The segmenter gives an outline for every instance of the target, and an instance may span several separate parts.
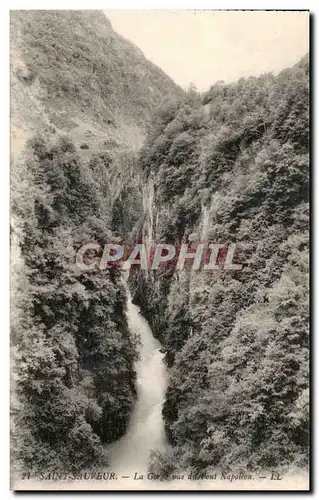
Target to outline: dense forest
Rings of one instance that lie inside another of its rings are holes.
[[[144,231],[148,238],[167,243],[206,241],[223,244],[235,243],[243,269],[239,271],[220,270],[211,272],[185,270],[177,272],[167,267],[144,275],[139,273],[131,277],[136,301],[141,303],[154,332],[165,346],[167,363],[170,367],[170,380],[163,411],[170,450],[154,467],[163,471],[175,467],[200,471],[234,466],[255,469],[291,464],[304,467],[307,463],[308,441],[308,229],[308,147],[308,60],[306,56],[300,63],[276,76],[270,74],[240,80],[232,84],[216,83],[202,97],[191,88],[181,105],[170,103],[157,114],[152,133],[140,156],[139,167],[144,173],[144,178],[154,193],[154,209],[146,217]]]
[[[190,242],[235,243],[242,270],[176,271],[172,265],[155,271],[132,270],[129,281],[132,296],[163,346],[170,378],[162,413],[169,446],[166,454],[154,453],[150,466],[155,472],[227,470],[233,466],[257,470],[280,466],[306,467],[308,458],[308,359],[309,149],[308,57],[277,75],[267,74],[230,83],[218,82],[202,95],[192,85],[186,93],[147,60],[135,46],[115,33],[103,13],[91,11],[19,11],[11,14],[12,63],[11,128],[12,145],[11,196],[12,226],[12,458],[15,468],[37,471],[51,469],[77,471],[108,465],[108,445],[125,434],[136,396],[135,363],[138,356],[138,342],[128,330],[126,311],[127,293],[118,267],[81,271],[75,264],[75,252],[86,242],[146,242],[149,248],[156,242],[176,244]]]
[[[16,279],[18,298],[12,327],[17,381],[14,394],[18,399],[15,424],[19,431],[16,437],[17,459],[32,470],[54,467],[80,468],[107,463],[103,444],[114,440],[124,433],[135,394],[133,361],[136,353],[126,325],[125,310],[126,297],[117,269],[84,273],[76,271],[72,251],[85,242],[108,236],[98,189],[79,160],[73,144],[62,138],[51,145],[39,139],[31,141],[23,169],[15,173],[18,177],[14,192],[12,209],[19,221],[20,247],[24,265]]]

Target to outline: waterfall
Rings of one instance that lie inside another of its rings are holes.
[[[166,367],[163,360],[164,355],[160,351],[161,345],[153,336],[146,319],[141,316],[139,307],[133,304],[129,294],[127,305],[127,317],[129,330],[133,336],[139,338],[139,358],[135,365],[137,376],[137,399],[128,426],[126,434],[118,441],[108,446],[111,468],[120,476],[130,476],[137,471],[147,474],[149,454],[151,450],[165,451],[166,447],[164,424],[162,417],[162,409],[167,383],[167,376]]]
[[[218,207],[220,202],[221,198],[220,194],[218,192],[213,195],[211,202],[209,206],[206,206],[203,202],[202,207],[201,233],[201,242],[207,242],[208,240],[209,234],[211,227],[212,222],[214,222],[217,216]]]
[[[146,221],[143,228],[143,241],[146,245],[147,251],[151,247],[154,235],[154,184],[152,179],[150,178],[146,184],[143,189],[143,205],[144,213],[146,216]]]
[[[210,209],[203,205],[202,208],[202,223],[201,240],[202,242],[206,242],[208,234],[209,228],[210,213]]]

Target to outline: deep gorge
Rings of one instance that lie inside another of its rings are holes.
[[[177,271],[170,266],[154,271],[132,270],[127,282],[132,296],[131,313],[139,306],[152,331],[156,358],[161,343],[168,377],[162,413],[168,447],[152,452],[149,468],[152,474],[210,474],[214,471],[286,469],[308,467],[309,340],[308,336],[309,178],[309,134],[308,57],[277,75],[267,74],[228,84],[218,82],[202,95],[191,87],[186,93],[114,31],[101,13],[69,13],[62,23],[57,11],[38,11],[23,17],[13,14],[13,27],[21,34],[13,48],[20,54],[12,66],[17,112],[33,107],[20,123],[13,111],[12,134],[16,140],[24,133],[25,146],[12,157],[12,229],[17,256],[12,269],[13,282],[12,347],[14,359],[12,453],[17,469],[39,471],[65,469],[76,472],[110,465],[113,448],[123,442],[139,399],[135,368],[141,348],[137,331],[133,336],[127,320],[128,294],[121,270],[114,267],[81,272],[74,263],[75,251],[86,242],[132,244],[143,241],[148,248],[158,242],[178,245],[190,242],[236,243],[244,268],[240,271]],[[77,33],[75,47],[70,43],[69,28]],[[68,68],[76,53],[76,77]],[[48,50],[51,46],[50,73],[46,73]],[[57,37],[61,45],[60,52],[53,51]],[[123,68],[123,56],[131,63]]]

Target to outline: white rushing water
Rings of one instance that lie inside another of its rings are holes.
[[[149,454],[151,450],[165,451],[166,445],[164,426],[162,415],[162,405],[164,400],[167,381],[167,372],[163,359],[164,355],[160,351],[161,345],[153,336],[147,321],[140,313],[139,307],[133,304],[129,295],[127,307],[128,326],[132,335],[140,339],[139,358],[135,366],[137,377],[137,398],[126,433],[122,438],[108,447],[112,469],[119,475],[130,475],[135,472],[147,473]]]

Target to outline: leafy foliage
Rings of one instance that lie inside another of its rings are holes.
[[[167,363],[171,366],[170,381],[163,410],[167,435],[172,446],[169,456],[159,458],[158,468],[174,454],[176,468],[202,471],[217,467],[269,468],[291,464],[306,466],[308,449],[308,220],[308,61],[306,56],[301,62],[275,76],[268,74],[231,84],[217,83],[202,97],[189,92],[182,104],[159,116],[139,161],[145,177],[150,178],[155,186],[154,220],[158,221],[153,233],[163,241],[179,243],[188,241],[190,235],[199,241],[229,244],[235,241],[244,264],[242,271],[199,272],[159,270],[141,278],[135,278],[136,295],[148,317],[153,319],[152,329],[167,348]],[[139,288],[148,290],[144,297]]]
[[[104,211],[100,202],[101,195],[91,178],[89,168],[82,165],[71,142],[64,137],[51,145],[43,139],[35,138],[30,142],[28,154],[21,165],[19,181],[23,180],[23,191],[18,185],[13,188],[13,210],[16,221],[15,231],[20,233],[20,258],[23,262],[15,292],[20,298],[14,311],[13,326],[15,378],[14,385],[14,451],[15,461],[30,469],[41,470],[50,467],[77,470],[107,463],[107,451],[104,444],[115,440],[125,432],[135,394],[135,375],[133,367],[135,352],[127,327],[125,316],[126,295],[120,280],[119,272],[114,269],[102,273],[99,269],[81,272],[74,266],[74,250],[83,243],[89,241],[101,241],[112,233],[103,224]]]

